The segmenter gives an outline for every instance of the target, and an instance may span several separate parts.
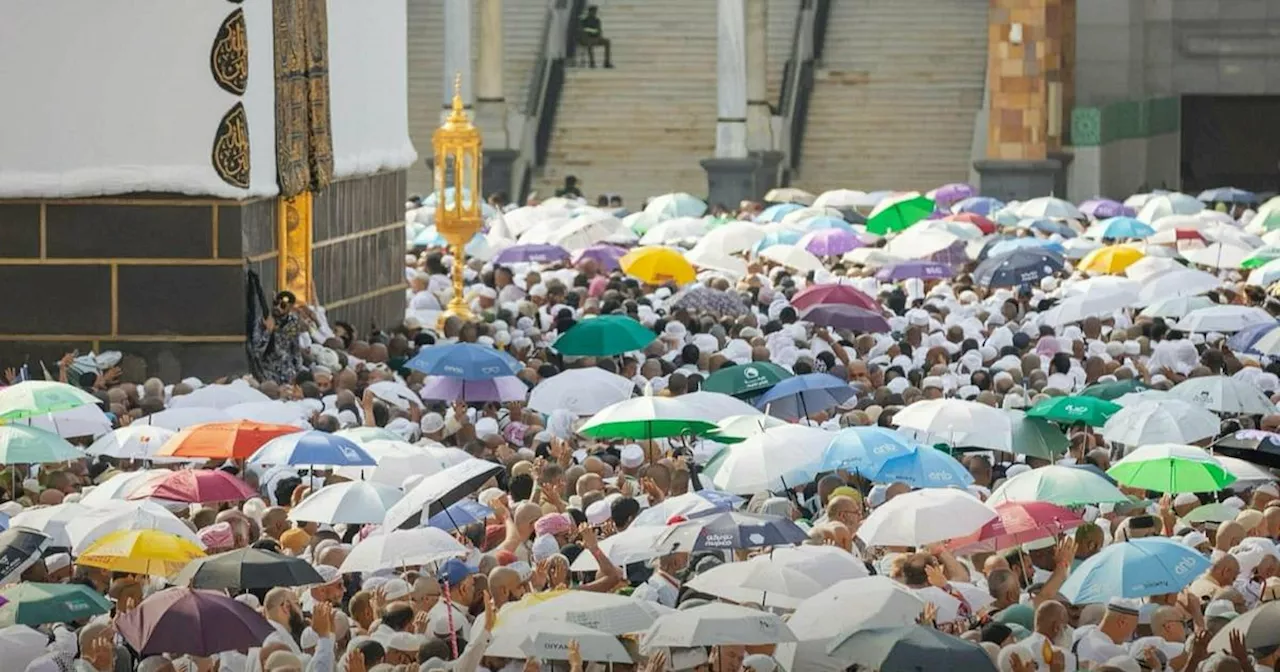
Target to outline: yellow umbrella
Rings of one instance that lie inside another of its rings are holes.
[[[694,268],[681,253],[671,248],[656,246],[635,248],[619,260],[619,265],[624,272],[646,283],[655,285],[673,281],[681,285],[694,281],[696,274]]]
[[[156,530],[142,529],[138,530],[120,530],[103,536],[76,559],[77,564],[106,569],[110,571],[166,577],[176,574],[192,560],[206,554],[197,544],[176,535]]]
[[[1077,270],[1095,273],[1110,274],[1114,275],[1122,273],[1125,269],[1145,256],[1144,252],[1125,245],[1113,245],[1095,250],[1084,257],[1077,266]]]

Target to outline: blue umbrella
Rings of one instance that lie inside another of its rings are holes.
[[[857,232],[853,225],[841,218],[832,216],[818,216],[804,220],[800,223],[805,229],[809,231],[834,228]]]
[[[326,432],[318,431],[299,432],[282,435],[264,444],[248,461],[253,464],[278,465],[355,466],[376,466],[376,461],[359,445],[347,438]]]
[[[1280,323],[1264,323],[1250,326],[1231,335],[1228,339],[1227,344],[1233,351],[1260,354],[1252,350],[1252,346],[1265,335],[1280,325]]]
[[[902,434],[886,428],[874,426],[859,426],[847,428],[836,434],[824,453],[820,471],[843,469],[865,475],[877,473],[886,460],[909,454],[918,448],[919,444]]]
[[[483,380],[515,375],[524,368],[517,360],[505,352],[489,347],[468,343],[432,346],[422,350],[404,365],[409,368],[426,374],[469,380]]]
[[[758,253],[763,250],[774,245],[792,245],[798,242],[804,234],[803,232],[791,230],[784,230],[780,231],[772,231],[768,233],[759,241],[753,246],[752,251]]]
[[[1101,237],[1109,239],[1134,238],[1144,238],[1154,235],[1155,231],[1150,225],[1135,218],[1124,216],[1119,216],[1106,219],[1095,225],[1101,233]]]
[[[570,253],[561,246],[549,244],[535,243],[537,244],[522,244],[509,247],[501,251],[494,259],[494,263],[506,264],[515,263],[545,263],[570,259]]]
[[[787,214],[805,208],[802,205],[793,203],[782,203],[769,206],[762,211],[756,218],[756,222],[780,222]]]
[[[1231,187],[1221,187],[1203,191],[1198,195],[1197,200],[1208,203],[1222,203],[1243,204],[1256,203],[1260,200],[1256,194],[1250,191]]]
[[[980,285],[990,287],[1011,287],[1031,284],[1062,270],[1065,262],[1061,254],[1044,247],[1038,248],[1032,247],[1019,249],[1000,255],[992,255],[982,262],[973,273],[974,280]]]
[[[756,400],[757,408],[766,409],[771,416],[783,418],[806,418],[812,413],[827,410],[846,401],[855,395],[855,391],[844,381],[826,373],[811,373],[792,377],[778,383]]]
[[[430,517],[427,526],[449,531],[484,521],[494,513],[492,509],[472,499],[462,499]]]
[[[1056,234],[1066,238],[1073,238],[1078,235],[1076,231],[1064,223],[1046,218],[1029,218],[1018,221],[1017,225],[1019,228],[1028,229],[1049,234]]]
[[[915,488],[966,486],[973,483],[973,478],[965,467],[948,454],[928,446],[918,446],[915,450],[886,460],[875,474],[869,477],[872,481],[884,483],[903,482]]]
[[[1003,240],[996,242],[987,249],[987,257],[998,256],[1022,249],[1048,249],[1062,255],[1063,249],[1060,243],[1046,239],[1031,237],[1023,237]]]
[[[928,279],[950,279],[955,273],[948,264],[919,260],[909,260],[884,267],[874,276],[881,281],[896,281],[913,278]]]
[[[1061,595],[1075,605],[1106,602],[1112,597],[1139,598],[1153,595],[1177,593],[1210,568],[1210,561],[1193,548],[1166,537],[1153,537],[1112,544],[1080,564],[1069,576],[1059,590]]]
[[[986,216],[1005,207],[1005,203],[995,198],[978,196],[964,199],[952,205],[951,209],[953,213],[957,214],[962,213],[971,213]]]

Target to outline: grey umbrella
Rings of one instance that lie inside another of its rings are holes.
[[[1280,602],[1272,601],[1255,608],[1234,619],[1211,640],[1210,650],[1230,652],[1229,634],[1235,630],[1244,634],[1246,648],[1250,650],[1280,645]]]
[[[204,589],[229,590],[235,592],[284,586],[302,586],[324,583],[324,579],[310,563],[303,559],[254,548],[243,548],[197,559],[188,564],[172,581],[176,585]]]
[[[832,639],[827,651],[829,656],[881,672],[925,672],[935,670],[963,670],[967,672],[995,672],[996,668],[985,651],[977,645],[929,627],[915,625],[903,627],[876,628],[841,634]]]

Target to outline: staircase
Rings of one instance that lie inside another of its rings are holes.
[[[771,105],[776,106],[779,99],[782,80],[786,63],[791,54],[797,18],[802,4],[801,0],[768,0],[767,29],[767,99]]]
[[[920,190],[969,179],[974,120],[983,105],[987,59],[987,0],[915,0],[891,3],[885,0],[836,0],[832,1],[825,50],[815,78],[797,185],[815,193],[834,188]]]
[[[716,3],[711,0],[609,0],[600,11],[605,36],[612,40],[614,69],[569,67],[545,166],[534,187],[541,198],[551,197],[566,175],[576,175],[589,202],[602,193],[620,193],[628,209],[639,209],[645,198],[673,191],[706,193],[706,175],[699,162],[714,155],[716,114]],[[603,49],[596,48],[597,66],[603,65]]]

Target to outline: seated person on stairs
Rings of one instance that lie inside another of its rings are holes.
[[[598,14],[598,6],[592,5],[588,7],[586,15],[580,18],[580,31],[578,41],[579,46],[584,47],[588,58],[589,67],[595,68],[594,50],[595,46],[604,46],[604,68],[613,68],[611,60],[611,41],[603,36],[602,24]],[[577,60],[581,63],[581,52]]]

